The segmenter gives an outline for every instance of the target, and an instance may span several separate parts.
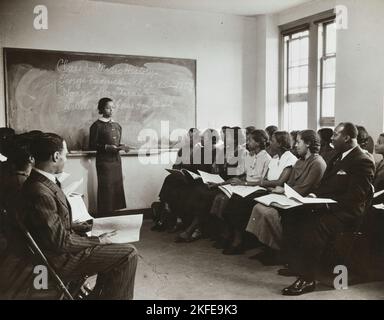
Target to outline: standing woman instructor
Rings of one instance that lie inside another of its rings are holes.
[[[111,98],[101,98],[98,103],[98,110],[102,117],[95,121],[90,128],[90,135],[89,144],[90,150],[96,150],[96,164],[98,183],[97,199],[98,215],[100,217],[112,215],[114,210],[125,208],[126,206],[123,183],[121,159],[119,151],[122,150],[129,151],[125,145],[120,144],[122,133],[122,127],[111,119],[112,114],[113,102]]]

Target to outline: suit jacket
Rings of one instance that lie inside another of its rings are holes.
[[[338,202],[330,206],[334,213],[341,221],[349,223],[357,222],[357,219],[363,215],[367,202],[371,199],[373,191],[372,184],[375,168],[374,162],[357,146],[344,159],[334,162],[340,155],[335,155],[330,161],[319,186],[314,192],[318,197],[331,198]]]
[[[63,192],[57,185],[47,178],[34,170],[24,184],[22,190],[22,195],[24,198],[24,213],[23,222],[47,257],[59,273],[65,273],[75,269],[77,263],[88,256],[91,252],[92,248],[100,243],[98,237],[88,237],[84,235],[77,234],[72,227],[72,216],[70,206]]]

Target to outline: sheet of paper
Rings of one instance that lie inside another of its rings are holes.
[[[221,183],[225,181],[217,174],[212,174],[202,171],[198,170],[198,172],[200,175],[204,183]]]
[[[89,213],[81,196],[82,195],[76,194],[70,194],[67,198],[72,210],[72,221],[83,222],[90,219],[94,219],[89,215]]]
[[[117,232],[115,236],[111,237],[112,243],[129,243],[139,241],[141,225],[142,225],[143,215],[141,214],[137,214],[135,215],[130,215],[110,217],[101,218],[97,218],[93,220],[93,225],[91,233],[92,236],[98,236],[104,233],[109,232],[115,231]]]
[[[333,203],[337,203],[334,200],[326,198],[317,198],[303,197],[293,189],[286,184],[284,184],[284,188],[286,197],[296,200],[304,204],[318,204]]]
[[[374,198],[378,197],[379,196],[384,193],[384,190],[380,190],[382,191],[379,191],[375,193],[374,194]]]
[[[76,191],[83,183],[84,178],[81,178],[81,179],[70,184],[67,187],[63,188],[63,191],[66,196],[67,196]]]

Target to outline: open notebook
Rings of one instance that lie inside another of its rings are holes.
[[[139,241],[140,235],[140,231],[143,219],[143,215],[141,214],[117,216],[101,218],[93,218],[89,215],[88,211],[80,194],[70,194],[67,198],[72,210],[72,218],[73,222],[83,222],[91,219],[93,224],[91,231],[87,234],[90,236],[98,236],[107,232],[117,231],[115,235],[109,239],[114,243],[130,243]]]
[[[261,197],[255,198],[256,201],[263,204],[267,206],[273,206],[284,209],[287,209],[303,205],[304,204],[318,204],[337,203],[334,200],[325,198],[317,198],[303,197],[298,193],[286,184],[284,184],[284,195],[280,194],[271,194]]]
[[[253,193],[257,191],[266,191],[266,189],[262,187],[258,186],[244,186],[240,185],[238,186],[226,185],[222,185],[224,186],[219,186],[219,189],[230,198],[233,195],[231,194],[235,194],[239,195],[244,198]]]

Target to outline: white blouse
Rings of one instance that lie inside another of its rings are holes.
[[[268,166],[271,160],[271,156],[265,151],[267,150],[261,150],[260,152],[254,155],[251,155],[249,151],[246,151],[244,160],[245,164],[246,181],[251,182],[256,182],[260,180],[260,179],[264,177],[268,169]]]
[[[285,168],[292,166],[296,163],[297,159],[290,151],[286,151],[280,158],[276,157],[272,158],[272,159],[269,163],[268,171],[267,176],[267,180],[271,181],[276,180],[278,180],[281,174]]]

